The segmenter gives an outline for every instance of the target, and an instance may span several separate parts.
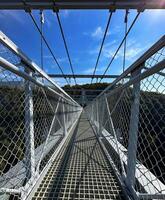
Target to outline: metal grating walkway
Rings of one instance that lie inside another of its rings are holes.
[[[70,135],[64,146],[62,148],[57,158],[53,163],[51,167],[48,172],[44,178],[37,191],[32,199],[34,200],[45,199],[51,200],[55,199],[62,200],[80,199],[78,200],[105,199],[124,199],[121,189],[115,177],[107,159],[104,154],[93,131],[91,126],[88,121],[84,113],[83,113],[77,126],[75,130],[72,135]]]

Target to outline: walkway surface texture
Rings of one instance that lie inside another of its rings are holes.
[[[44,178],[33,198],[38,200],[43,199],[53,200],[54,199],[62,200],[80,199],[78,200],[107,199],[124,199],[121,189],[113,173],[113,171],[99,143],[91,126],[84,113],[82,114],[75,130],[69,137],[62,148],[58,156],[52,165],[50,169]]]

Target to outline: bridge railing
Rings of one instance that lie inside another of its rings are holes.
[[[30,191],[42,175],[48,168],[56,154],[79,117],[82,108],[66,93],[58,86],[34,63],[13,43],[1,32],[0,35],[0,199],[8,199],[12,197],[18,196],[18,198],[25,199],[28,195]],[[37,78],[39,73],[40,78]]]
[[[89,105],[85,109],[91,122],[94,126],[97,133],[100,139],[102,146],[107,154],[116,174],[125,190],[135,199],[165,199],[165,58],[165,36],[164,36],[145,53],[118,78],[111,84]],[[125,79],[126,75],[130,75],[130,79]]]

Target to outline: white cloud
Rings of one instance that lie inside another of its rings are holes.
[[[114,35],[119,33],[120,31],[121,33],[121,27],[119,25],[115,25],[117,26],[110,28],[110,35]]]
[[[50,69],[46,68],[43,70],[47,73],[49,73],[49,70]]]
[[[57,58],[57,60],[59,63],[63,63],[67,61],[67,58],[65,57],[61,57]],[[44,55],[44,58],[48,60],[54,60],[53,56],[51,55]]]
[[[135,42],[137,41],[133,39],[129,39],[127,42],[126,55],[126,60],[128,61],[132,61],[138,58],[149,46],[149,44],[147,45],[142,45],[141,43]],[[108,58],[112,58],[112,57],[115,53],[118,47],[119,43],[115,40],[114,40],[111,42],[105,43],[105,44],[102,51],[102,56],[107,59]],[[123,48],[121,47],[116,56],[115,59],[122,58],[123,58]],[[98,53],[100,46],[98,46],[90,51],[89,50],[89,54],[98,54]]]
[[[96,27],[94,31],[90,32],[83,32],[83,35],[93,37],[91,38],[99,39],[103,38],[103,36],[105,31],[101,26],[97,26],[99,27]],[[111,29],[113,30],[108,31],[106,36],[112,35],[113,33],[113,35],[119,33],[121,31],[121,27],[117,25],[116,26]]]
[[[104,34],[102,29],[100,25],[99,27],[98,27],[94,30],[95,31],[91,33],[91,36],[94,38],[98,38],[98,39],[102,38],[103,34]]]
[[[96,27],[94,31],[90,32],[83,32],[83,35],[93,37],[91,38],[99,39],[103,38],[104,32],[103,28],[101,26],[97,26],[99,27]],[[110,34],[108,30],[107,35],[108,36]]]
[[[18,13],[18,11],[8,10],[1,10],[0,13],[0,19],[5,20],[7,18],[9,18],[14,20],[22,24],[24,24],[24,20],[20,14],[20,10]]]
[[[99,39],[103,38],[104,32],[103,28],[100,26],[99,26],[91,33],[91,37],[98,39]],[[107,36],[111,33],[107,32]]]
[[[89,68],[83,71],[84,74],[92,74],[94,71],[94,67],[90,67],[92,68]],[[100,67],[96,69],[96,72],[103,72],[105,69],[105,67]]]
[[[90,67],[92,68],[89,68],[83,71],[84,74],[89,74],[93,73],[94,69],[94,67]]]
[[[67,62],[67,58],[63,57],[56,59],[59,61],[57,62],[63,63]]]
[[[140,43],[139,43],[135,40],[130,38],[127,42],[126,57],[126,67],[127,67],[134,62],[149,48],[150,44]],[[106,63],[108,64],[114,55],[118,47],[119,43],[118,41],[114,40],[114,41],[106,43],[105,44],[103,48],[99,63],[99,65],[102,63]],[[123,51],[123,47],[121,47],[116,56],[115,59],[120,66],[116,67],[116,70],[120,69],[118,70],[120,71],[116,71],[117,74],[121,74],[122,72],[122,66],[121,61],[123,60],[123,56],[124,52]],[[98,54],[100,46],[96,46],[96,48],[93,48],[90,52],[89,50],[89,54],[92,54],[92,56],[96,57]],[[82,73],[87,74],[92,74],[94,70],[94,68],[88,68]],[[105,67],[98,67],[96,71],[101,73],[104,72],[107,65],[101,65]]]
[[[161,19],[162,17],[162,20],[165,16],[165,13],[163,9],[156,9],[154,10],[146,10],[145,13],[145,17],[150,18],[148,19],[152,18],[152,20],[148,20],[149,24],[153,26],[153,22],[154,23]]]
[[[54,78],[54,82],[55,81],[57,85],[61,86],[65,85],[65,81],[62,79],[58,78]]]
[[[126,60],[129,61],[133,61],[137,59],[145,50],[147,50],[150,45],[151,44],[147,44],[139,43],[135,40],[133,39],[129,39],[127,42],[126,56]],[[118,57],[123,57],[123,48],[121,48],[118,53]]]
[[[54,58],[50,55],[44,55],[44,58],[48,59],[52,59]]]
[[[103,51],[110,50],[111,47],[115,45],[113,44],[117,44],[115,43],[118,41],[114,40],[110,42],[107,42],[104,44],[102,53],[106,53]],[[94,54],[98,54],[100,49],[100,44],[94,48],[88,52],[90,53],[88,54],[92,54],[90,55]]]

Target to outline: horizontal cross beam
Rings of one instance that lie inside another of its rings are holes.
[[[84,96],[91,98],[95,98],[97,96],[95,95],[91,95],[85,94]],[[81,95],[71,95],[73,99],[74,98],[79,98],[83,96]]]
[[[1,0],[0,3],[0,9],[23,9],[27,10],[38,9],[50,9],[54,10],[63,9],[114,9],[141,9],[165,9],[165,1],[163,0],[144,0],[146,1],[140,0],[90,0],[56,0],[54,4],[52,0],[28,0],[24,1],[26,2],[25,4],[23,0]]]
[[[66,75],[58,74],[48,74],[49,77],[54,78],[75,78],[73,77],[78,78],[102,78],[103,75],[94,75],[90,74],[92,75],[84,74],[74,74],[76,75],[70,74],[64,74]],[[114,79],[119,77],[119,75],[104,75],[104,78],[109,78]],[[125,77],[128,78],[130,77]]]
[[[75,89],[77,88],[72,89],[68,89],[66,88],[65,90],[65,86],[63,89],[67,92],[80,92],[85,91],[85,93],[88,92],[93,92],[91,93],[96,92],[101,92],[105,89],[100,90],[102,89],[83,89],[85,88],[79,89]]]

